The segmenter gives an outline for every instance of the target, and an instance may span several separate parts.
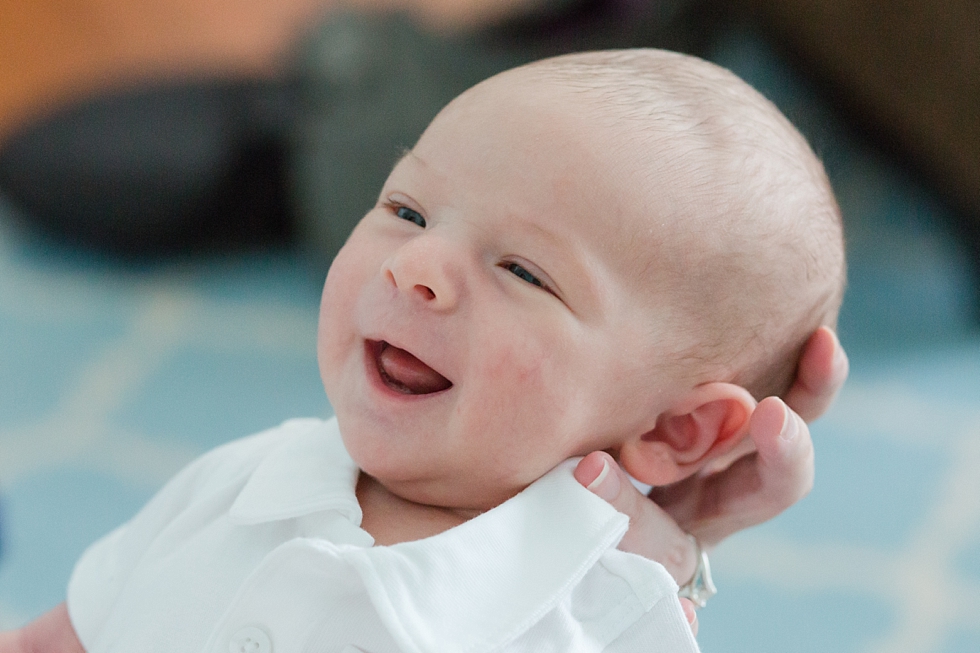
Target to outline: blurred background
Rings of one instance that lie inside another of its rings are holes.
[[[818,477],[812,494],[776,520],[728,540],[712,558],[720,593],[701,614],[701,645],[706,652],[976,653],[980,648],[980,7],[973,0],[485,0],[276,0],[75,0],[0,0],[0,627],[14,627],[59,603],[74,561],[86,545],[128,517],[176,470],[209,447],[297,416],[331,414],[317,375],[314,347],[319,290],[331,257],[376,194],[391,164],[445,102],[475,81],[518,63],[570,50],[651,45],[690,52],[729,67],[773,100],[802,129],[826,164],[845,216],[850,281],[839,332],[852,361],[852,376],[834,408],[814,426]]]

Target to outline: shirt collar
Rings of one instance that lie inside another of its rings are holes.
[[[247,525],[306,516],[312,513],[329,510],[340,512],[356,526],[360,525],[362,513],[354,492],[359,472],[358,468],[345,449],[335,419],[326,420],[291,420],[283,425],[285,431],[282,443],[264,458],[252,474],[230,509],[229,516],[233,522]]]
[[[571,474],[577,461],[567,461],[500,506],[436,536],[386,547],[352,548],[344,556],[359,571],[378,613],[394,637],[408,651],[456,650],[474,653],[492,650],[524,632],[557,604],[606,551],[616,546],[628,528],[628,518],[581,486]],[[252,524],[303,516],[315,511],[336,510],[359,527],[362,514],[355,495],[358,469],[344,448],[335,418],[325,422],[305,421],[306,428],[298,428],[257,467],[231,508],[230,518],[239,523]]]
[[[476,653],[495,650],[523,633],[558,604],[605,552],[616,545],[628,529],[628,518],[581,486],[572,475],[576,460],[564,463],[503,504],[459,526],[424,540],[360,550],[351,555],[351,562],[358,568],[379,613],[393,636],[406,651],[452,650]]]

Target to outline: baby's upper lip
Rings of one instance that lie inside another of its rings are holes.
[[[385,339],[368,339],[366,343],[383,382],[391,388],[403,393],[419,395],[436,393],[451,388],[454,384],[447,377],[409,350]]]

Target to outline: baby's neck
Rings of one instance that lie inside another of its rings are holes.
[[[384,546],[431,537],[461,524],[477,515],[478,511],[460,510],[412,502],[392,493],[375,479],[361,472],[356,488],[356,496],[363,514],[361,528],[368,532],[375,540],[375,544]]]

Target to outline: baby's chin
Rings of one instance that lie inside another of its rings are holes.
[[[518,486],[489,483],[483,484],[460,476],[448,476],[436,479],[396,479],[380,477],[362,469],[385,487],[388,491],[402,499],[418,504],[462,512],[469,511],[475,515],[497,507],[523,490],[529,483]]]
[[[381,465],[369,460],[362,464],[355,459],[362,472],[375,480],[394,496],[411,503],[443,509],[473,516],[494,508],[521,492],[533,481],[519,482],[480,478],[470,470],[454,468],[445,471],[430,467],[422,474],[419,470],[389,465]]]
[[[360,470],[375,480],[394,496],[417,504],[453,510],[482,512],[493,508],[515,496],[562,461],[558,460],[544,469],[531,469],[520,461],[497,467],[492,465],[492,456],[468,462],[446,452],[424,452],[417,446],[408,445],[400,450],[397,442],[371,428],[358,428],[353,424],[341,424],[341,432],[347,451]]]

